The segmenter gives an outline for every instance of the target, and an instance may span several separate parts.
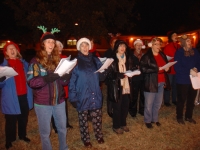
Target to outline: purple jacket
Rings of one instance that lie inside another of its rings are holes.
[[[29,66],[29,70],[27,74],[28,83],[29,85],[33,90],[34,98],[34,102],[35,104],[44,105],[56,105],[61,103],[65,101],[65,92],[63,86],[65,86],[67,85],[69,81],[64,81],[60,79],[58,79],[55,81],[51,83],[46,83],[43,78],[43,76],[47,75],[49,72],[42,67],[42,65],[37,62],[35,58],[33,58],[30,63]]]

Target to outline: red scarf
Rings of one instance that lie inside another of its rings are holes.
[[[26,80],[26,78],[23,65],[21,61],[18,59],[8,59],[8,62],[9,66],[13,68],[18,74],[19,75],[14,76],[16,89],[17,91],[17,95],[23,95],[27,93]]]

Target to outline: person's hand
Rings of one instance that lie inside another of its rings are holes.
[[[169,67],[165,69],[166,73],[169,69]]]
[[[64,75],[59,78],[64,81],[68,81],[71,77],[71,73],[69,74],[65,73],[67,74],[64,74]]]
[[[192,77],[197,77],[198,75],[197,76],[198,71],[197,68],[194,68],[190,69],[190,75],[194,76]]]
[[[0,82],[2,82],[7,78],[4,76],[0,78]]]
[[[75,108],[77,108],[77,106],[76,102],[71,102],[72,106]]]
[[[121,73],[119,72],[118,71],[117,76],[119,79],[123,79],[125,77],[124,73]]]
[[[43,77],[44,81],[47,83],[51,83],[58,79],[59,78],[61,77],[56,73],[50,73],[44,76]]]

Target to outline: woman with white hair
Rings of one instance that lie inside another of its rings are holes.
[[[104,141],[102,131],[102,95],[101,90],[99,84],[100,79],[99,78],[103,76],[104,78],[105,73],[93,73],[97,70],[102,66],[102,64],[98,58],[92,55],[89,51],[91,48],[91,43],[89,39],[85,38],[81,38],[77,43],[78,56],[77,57],[77,64],[75,68],[73,69],[72,74],[69,85],[69,100],[77,110],[78,112],[79,123],[81,136],[81,139],[86,147],[92,147],[92,143],[91,145],[90,140],[88,125],[88,114],[89,112],[91,118],[92,118],[93,127],[97,141],[100,144],[104,143]]]
[[[200,69],[200,56],[197,50],[197,49],[192,48],[191,38],[187,35],[183,35],[180,39],[181,44],[181,48],[176,51],[174,59],[174,60],[178,62],[175,64],[174,68],[176,72],[176,77],[177,97],[177,107],[176,105],[177,122],[180,124],[185,124],[184,120],[183,119],[183,115],[184,105],[186,101],[185,121],[187,121],[191,123],[196,124],[196,121],[192,118],[194,106],[194,103],[197,91],[193,89],[191,83],[189,75],[197,76],[198,69],[199,71]]]

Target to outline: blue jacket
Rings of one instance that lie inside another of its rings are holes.
[[[18,98],[16,90],[15,82],[14,77],[12,77],[2,82],[0,82],[0,88],[2,89],[1,96],[1,110],[3,114],[21,114],[20,106],[19,105]],[[32,90],[27,84],[27,96],[29,107],[29,109],[32,109],[33,107],[33,97]],[[23,64],[24,68],[24,73],[26,74],[28,70],[28,64],[25,60],[21,60]],[[4,61],[0,66],[8,66],[8,63],[6,59],[4,59]]]
[[[72,102],[76,102],[77,107],[77,111],[81,111],[88,110],[98,109],[102,107],[102,95],[99,84],[99,73],[93,73],[100,68],[102,64],[98,58],[93,56],[92,54],[87,55],[89,56],[84,56],[80,51],[78,54],[76,67],[73,69],[71,78],[69,84],[69,101]]]
[[[181,48],[177,50],[174,57],[174,60],[178,62],[174,65],[174,67],[176,74],[176,83],[181,84],[191,84],[190,78],[189,77],[190,73],[190,69],[194,68],[195,66],[200,72],[200,56],[197,50],[193,48],[194,52],[194,55],[192,56],[187,56],[189,57],[184,56],[184,50],[185,49]]]

